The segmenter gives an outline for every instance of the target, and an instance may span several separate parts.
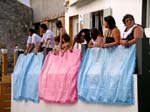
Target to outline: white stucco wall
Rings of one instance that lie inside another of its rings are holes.
[[[85,14],[87,13],[96,11],[109,8],[112,8],[112,15],[115,19],[118,27],[121,31],[124,29],[124,26],[122,22],[122,19],[125,14],[129,13],[133,15],[134,15],[135,19],[135,22],[141,24],[142,12],[142,0],[95,0],[89,4],[83,6],[78,8],[75,6],[71,6],[69,10],[68,11],[67,13],[66,11],[65,20],[65,26],[68,33],[69,31],[69,17],[72,16],[80,14],[80,15]]]
[[[77,103],[73,104],[62,104],[64,105],[60,104],[50,103],[45,103],[44,101],[40,101],[40,103],[35,103],[28,101],[30,102],[20,101],[16,101],[12,100],[11,112],[138,112],[137,95],[137,75],[134,75],[134,87],[135,105],[130,106],[116,105],[100,104],[87,103],[79,101]]]

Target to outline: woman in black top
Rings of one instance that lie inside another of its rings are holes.
[[[131,45],[136,43],[136,38],[140,38],[144,36],[144,31],[141,25],[135,24],[134,17],[130,14],[126,14],[123,18],[122,20],[124,24],[126,27],[124,33],[123,31],[123,36],[120,40],[120,44],[125,46],[126,47],[130,46]]]
[[[104,43],[102,47],[104,48],[109,47],[111,47],[119,45],[120,37],[120,32],[118,28],[116,27],[116,23],[113,17],[112,16],[108,16],[104,18],[104,25],[106,29],[107,27],[107,29],[104,34]]]

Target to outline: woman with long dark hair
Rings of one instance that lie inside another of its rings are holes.
[[[112,16],[108,16],[104,18],[104,25],[106,29],[107,27],[107,29],[104,34],[104,41],[103,48],[116,46],[119,45],[120,39],[120,32],[118,28],[116,27],[116,23],[114,18]]]

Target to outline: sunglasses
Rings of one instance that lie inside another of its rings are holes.
[[[133,19],[126,19],[125,21],[126,23],[130,21],[133,21]]]

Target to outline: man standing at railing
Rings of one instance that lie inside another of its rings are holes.
[[[37,52],[44,51],[44,53],[45,55],[54,48],[54,35],[52,31],[47,28],[46,24],[41,24],[40,27],[40,29],[43,35],[41,41],[38,46],[38,48],[36,50],[35,54],[37,54]]]
[[[37,49],[39,42],[40,44],[41,38],[41,37],[35,33],[34,29],[29,29],[29,36],[30,36],[28,40],[27,47],[27,48],[24,54],[26,54],[32,52],[32,51]]]

